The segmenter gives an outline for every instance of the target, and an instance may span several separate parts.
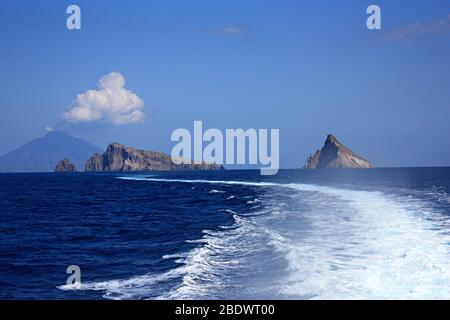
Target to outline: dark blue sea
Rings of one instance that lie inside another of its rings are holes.
[[[407,168],[401,169],[345,170],[281,170],[277,176],[260,176],[258,171],[162,172],[135,174],[0,174],[0,299],[309,299],[450,299],[450,168]],[[68,265],[78,265],[81,271],[81,285],[66,285]]]

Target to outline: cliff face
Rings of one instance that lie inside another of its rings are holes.
[[[208,164],[183,164],[179,165],[173,164],[170,156],[163,153],[153,151],[139,150],[116,143],[112,143],[107,148],[106,152],[102,155],[96,154],[88,160],[85,166],[85,171],[94,172],[103,172],[101,171],[114,172],[141,171],[153,171],[158,170],[162,171],[169,170],[212,170],[223,169],[222,165]]]
[[[336,137],[332,135],[328,135],[324,145],[321,150],[317,150],[314,155],[311,155],[307,160],[304,167],[306,169],[329,168],[374,168],[373,164],[369,162],[352,151],[339,142]]]
[[[68,159],[64,159],[57,162],[55,169],[55,172],[76,172],[76,168],[74,164],[69,161]]]

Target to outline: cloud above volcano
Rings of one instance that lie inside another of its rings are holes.
[[[118,125],[128,124],[138,122],[143,120],[144,116],[143,110],[144,106],[143,100],[136,94],[125,88],[125,78],[120,72],[112,72],[100,78],[98,89],[92,89],[78,95],[72,104],[69,110],[63,114],[63,118],[72,123],[87,122],[102,121]]]

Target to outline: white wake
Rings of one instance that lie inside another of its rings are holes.
[[[418,202],[374,191],[362,191],[296,183],[284,184],[264,182],[166,179],[150,177],[127,177],[120,177],[120,179],[152,182],[252,186],[269,188],[261,200],[265,207],[260,215],[244,216],[228,210],[225,214],[232,214],[235,224],[216,231],[205,230],[203,238],[191,241],[200,245],[191,251],[164,257],[170,259],[176,259],[180,266],[162,274],[150,274],[128,279],[83,284],[80,289],[105,291],[105,297],[121,299],[142,298],[195,299],[224,298],[342,299],[450,299],[450,249],[449,220]],[[60,289],[76,289],[62,285]]]

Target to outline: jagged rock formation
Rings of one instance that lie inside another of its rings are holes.
[[[304,168],[307,169],[330,168],[372,168],[375,166],[352,151],[339,142],[336,137],[330,134],[328,135],[324,145],[321,150],[317,150],[314,155],[310,155],[305,164]]]
[[[170,155],[153,151],[139,150],[116,143],[112,143],[107,148],[106,152],[101,155],[97,153],[88,160],[85,166],[85,171],[92,172],[100,172],[104,171],[111,172],[140,171],[153,171],[158,170],[162,171],[169,170],[214,170],[223,169],[223,166],[219,165],[202,163],[203,164],[183,164],[177,165],[172,162]]]
[[[60,173],[61,172],[76,172],[76,168],[74,164],[69,161],[68,159],[63,159],[65,160],[61,160],[56,164],[55,171],[56,172]]]

